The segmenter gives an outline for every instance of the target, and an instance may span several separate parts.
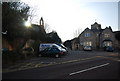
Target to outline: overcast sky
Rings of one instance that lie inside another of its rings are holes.
[[[70,40],[68,39],[73,39],[74,36],[77,29],[78,30],[79,28],[80,32],[84,30],[86,27],[91,28],[91,24],[94,24],[95,21],[101,24],[102,28],[105,28],[107,26],[111,26],[114,32],[118,30],[118,2],[114,2],[118,0],[114,0],[111,2],[101,2],[97,0],[96,1],[94,0],[91,2],[86,1],[82,0],[21,0],[21,1],[26,3],[27,4],[33,9],[34,9],[34,13],[33,20],[32,19],[31,23],[38,24],[41,17],[43,17],[45,23],[47,23],[51,29],[51,30],[55,30],[58,34],[62,40],[63,41]],[[108,0],[110,1],[112,0]],[[97,1],[99,2],[96,2]]]

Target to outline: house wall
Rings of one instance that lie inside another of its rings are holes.
[[[11,45],[6,39],[2,38],[2,48],[6,48],[11,51],[12,49],[13,51],[13,47]]]
[[[94,29],[101,30],[101,24],[98,24],[96,21],[92,26],[91,24],[91,29]]]
[[[80,48],[79,43],[73,43],[72,46],[72,50],[80,50]]]
[[[26,41],[24,40],[26,39],[18,38],[17,38],[11,42],[3,38],[2,39],[2,48],[6,48],[10,50],[11,51],[16,50],[22,48]]]
[[[103,48],[103,41],[106,40],[111,40],[112,41],[112,45],[114,48],[115,44],[115,38],[114,34],[109,28],[105,28],[105,30],[103,30],[103,31],[100,35],[100,48]],[[109,34],[109,36],[107,37],[105,37],[105,34]]]
[[[95,49],[99,49],[103,48],[103,43],[104,41],[109,42],[111,41],[113,47],[116,48],[120,48],[120,42],[115,39],[115,34],[113,32],[111,27],[108,28],[107,26],[105,29],[101,29],[101,24],[98,24],[96,21],[95,23],[91,25],[91,29],[87,28],[80,34],[78,38],[79,40],[79,50],[83,50],[84,44],[85,46],[84,42],[90,42],[91,40],[92,44],[92,48]],[[73,44],[72,48],[75,49],[76,49],[76,45],[77,45],[74,41],[73,43],[72,46]],[[85,33],[89,33],[92,34],[88,37],[85,36]],[[106,34],[110,35],[107,37],[105,37],[105,33]]]
[[[84,46],[84,42],[88,42],[91,41],[92,43],[92,48],[95,49],[96,49],[96,36],[91,30],[87,28],[87,29],[84,30],[79,37],[79,41],[81,46],[79,47]],[[85,37],[85,33],[90,33],[90,36],[89,37]]]

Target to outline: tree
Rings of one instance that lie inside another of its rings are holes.
[[[74,38],[78,37],[82,31],[82,28],[77,29],[74,33]]]
[[[6,32],[7,30],[7,34],[3,36],[11,43],[12,47],[14,44],[14,40],[16,40],[16,38],[27,37],[25,36],[26,32],[25,34],[26,30],[26,27],[24,26],[24,22],[27,21],[27,20],[29,16],[28,12],[29,12],[30,7],[24,3],[22,2],[3,2],[2,5],[2,32]]]
[[[24,30],[25,26],[24,27],[24,22],[27,21],[28,17],[28,14],[30,7],[25,4],[26,3],[18,2],[3,2],[2,5],[2,21],[3,29],[2,27],[3,31],[2,29],[3,33],[5,31],[7,31],[8,38],[13,39],[14,39],[14,37],[20,36],[24,33],[22,32],[20,32]]]

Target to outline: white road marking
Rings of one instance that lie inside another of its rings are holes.
[[[105,66],[111,63],[107,63],[105,64],[104,64],[97,66],[86,69],[79,71],[71,73],[68,75],[73,75],[84,72],[90,70],[94,69]]]

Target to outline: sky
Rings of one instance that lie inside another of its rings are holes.
[[[52,30],[57,32],[59,36],[62,40],[63,42],[67,40],[73,39],[75,37],[79,35],[75,32],[78,32],[80,34],[86,27],[91,28],[91,24],[95,24],[93,23],[97,22],[102,25],[100,26],[104,29],[107,26],[111,26],[114,32],[118,30],[118,1],[116,0],[109,0],[109,3],[108,0],[100,1],[102,0],[91,0],[93,1],[87,0],[22,0],[20,1],[24,2],[30,6],[34,13],[33,14],[32,20],[30,19],[29,19],[32,24],[39,24],[39,21],[41,17],[43,17],[45,24],[45,26],[49,27],[49,31],[47,32],[51,32]]]

